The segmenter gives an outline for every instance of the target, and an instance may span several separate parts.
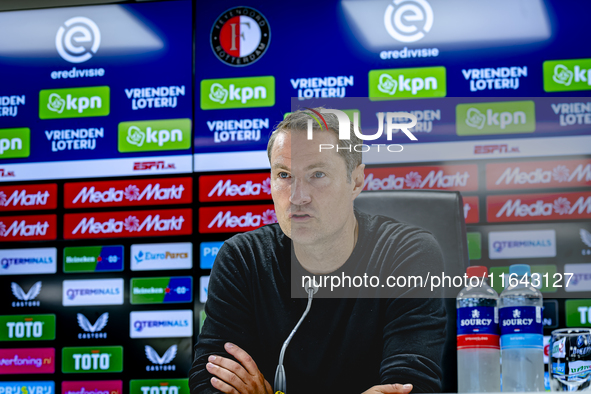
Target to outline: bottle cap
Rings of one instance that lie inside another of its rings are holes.
[[[531,276],[531,270],[529,265],[525,264],[514,264],[509,267],[510,274],[515,274],[519,277],[521,277],[525,275]]]
[[[467,275],[468,277],[472,277],[476,276],[481,278],[488,275],[488,268],[484,266],[471,266],[467,268]]]

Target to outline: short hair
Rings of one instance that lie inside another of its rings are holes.
[[[308,120],[312,120],[312,128],[313,132],[317,132],[324,131],[324,126],[321,127],[314,119],[318,117],[311,110],[299,110],[289,114],[287,117],[276,126],[270,137],[268,142],[267,151],[269,162],[271,161],[271,153],[275,139],[280,132],[287,133],[291,131],[307,131],[308,127]],[[353,123],[351,120],[350,125],[350,133],[351,137],[349,140],[343,139],[338,139],[338,153],[345,161],[348,182],[351,182],[351,174],[362,162],[362,153],[355,150],[355,146],[362,144],[362,140],[355,134]],[[338,138],[339,122],[337,116],[331,113],[324,113],[322,115],[329,130],[335,133]],[[325,108],[313,108],[314,111],[319,112]],[[325,123],[321,122],[322,126]]]

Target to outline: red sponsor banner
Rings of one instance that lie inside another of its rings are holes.
[[[53,374],[55,371],[55,348],[14,348],[12,349],[0,349],[0,374]]]
[[[523,195],[513,195],[487,196],[487,222],[541,221],[554,220],[591,219],[591,192],[574,192],[566,193],[531,194]]]
[[[205,233],[244,232],[253,230],[267,224],[277,223],[277,220],[273,204],[266,204],[264,205],[228,206],[216,207],[199,208],[199,233]]]
[[[499,342],[499,336],[492,334],[470,334],[466,335],[457,335],[457,349],[483,348],[496,349],[500,349]]]
[[[478,169],[477,165],[445,165],[443,166],[425,166],[403,167],[371,168],[365,170],[365,179],[364,190],[391,190],[414,189],[433,189],[442,190],[475,191],[478,189]]]
[[[97,394],[101,393],[116,394],[122,394],[122,380],[105,380],[101,381],[62,381],[62,394]]]
[[[127,237],[163,236],[176,235],[188,235],[192,233],[192,209],[167,209],[139,211],[64,214],[64,239],[120,238]]]
[[[222,201],[237,201],[260,200],[266,200],[271,199],[270,175],[267,171],[266,173],[239,174],[233,175],[215,175],[201,176],[199,179],[199,202]]]
[[[105,181],[66,183],[64,187],[64,208],[108,207],[119,206],[132,206],[178,204],[187,204],[192,203],[192,177],[182,177],[180,178],[168,178],[154,179]]]
[[[584,160],[537,161],[533,162],[517,162],[488,164],[486,168],[487,180],[487,189],[492,190],[521,189],[546,188],[563,188],[572,187],[591,186],[591,159]]]
[[[0,217],[0,242],[28,241],[39,240],[52,240],[56,239],[57,230],[56,217],[55,213],[50,215],[9,216]]]
[[[35,210],[50,209],[55,209],[57,206],[57,184],[38,184],[35,185],[0,186],[0,212],[7,211]]]
[[[465,222],[468,224],[477,223],[480,221],[479,214],[479,198],[476,196],[463,196],[463,200],[464,208],[463,206]]]

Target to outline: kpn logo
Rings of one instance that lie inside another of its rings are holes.
[[[233,78],[219,79],[207,79],[201,81],[201,109],[205,110],[239,108],[270,107],[275,104],[275,78],[272,76],[264,76],[260,77]]]
[[[107,116],[110,112],[110,88],[107,86],[99,86],[97,87],[89,87],[41,90],[39,94],[39,115],[40,119],[54,119],[69,118],[90,117]]]
[[[585,59],[559,60],[546,61],[543,63],[544,89],[547,92],[574,91],[591,90],[591,58]]]
[[[459,136],[524,133],[530,133],[535,131],[536,124],[535,119],[535,105],[533,101],[505,101],[499,102],[460,104],[456,106],[456,131]]]
[[[371,70],[369,73],[369,96],[372,101],[415,98],[436,97],[445,97],[447,93],[446,84],[446,67],[426,67],[424,68],[409,68],[393,69]]]
[[[120,346],[99,346],[97,347],[64,347],[62,351],[62,373],[90,373],[123,372],[123,348]]]
[[[30,128],[11,128],[9,129],[0,129],[0,159],[17,158],[29,157],[30,153]]]
[[[0,341],[19,341],[42,340],[55,340],[56,315],[52,314],[45,314],[43,315],[8,315],[0,316]]]
[[[191,120],[187,118],[182,119],[154,120],[121,122],[118,126],[118,148],[119,152],[138,152],[153,151],[182,150],[191,148]]]

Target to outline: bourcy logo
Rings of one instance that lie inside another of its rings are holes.
[[[487,188],[491,190],[498,189],[517,189],[541,187],[564,187],[587,186],[591,185],[591,161],[587,160],[566,160],[562,161],[545,161],[493,164],[488,164],[486,169],[487,179]]]
[[[22,349],[0,349],[0,374],[30,374],[55,373],[55,348],[24,348]]]
[[[90,59],[98,51],[101,40],[100,30],[94,21],[86,17],[78,16],[69,19],[58,29],[55,40],[56,48],[60,56],[65,60],[71,63],[81,63]]]
[[[389,35],[396,40],[405,43],[415,42],[420,40],[431,30],[434,20],[434,13],[429,3],[425,0],[393,0],[394,5],[390,4],[387,7],[384,16],[384,25]]]
[[[521,67],[507,67],[468,69],[462,69],[462,73],[465,79],[470,81],[470,91],[475,92],[484,90],[519,89],[519,82],[521,77],[527,77],[527,66]]]
[[[18,186],[0,187],[0,211],[9,210],[24,210],[47,209],[55,209],[57,206],[57,184],[46,184],[44,185],[30,185]]]
[[[0,218],[0,242],[20,241],[31,240],[50,240],[56,238],[56,215],[36,215],[34,216],[7,216]]]
[[[232,78],[224,79],[207,79],[201,81],[201,96],[200,103],[203,110],[236,108],[269,107],[275,105],[275,78],[272,76],[264,76],[262,77]]]
[[[476,165],[467,165],[463,166],[436,166],[414,167],[373,168],[367,171],[364,183],[364,190],[390,190],[413,189],[435,189],[469,191],[478,189],[478,170]]]
[[[85,333],[78,333],[78,339],[86,339],[103,338],[107,338],[107,332],[101,332],[106,326],[108,322],[109,317],[109,313],[105,312],[97,318],[94,324],[91,324],[86,316],[80,313],[77,314],[77,320],[80,327]]]
[[[30,153],[30,128],[11,128],[9,129],[0,129],[0,159],[19,158],[29,157]],[[6,176],[3,171],[2,176]]]
[[[268,48],[271,36],[269,24],[263,14],[250,7],[241,6],[226,10],[216,21],[212,28],[210,40],[212,49],[219,60],[230,66],[247,66],[259,60],[264,54]]]
[[[502,322],[502,326],[511,326],[520,325],[518,326],[531,325],[534,321],[534,319],[528,318],[521,318],[521,311],[518,309],[514,309],[512,312],[512,318],[510,319],[503,319]]]
[[[263,225],[271,224],[277,222],[277,218],[272,204],[267,205],[256,205],[228,207],[199,208],[199,228],[201,233],[224,232],[240,232],[253,230]]]
[[[65,208],[71,208],[101,206],[155,205],[162,204],[183,204],[192,202],[192,178],[179,178],[150,179],[127,181],[110,181],[75,183],[66,183],[64,187],[64,202]]]
[[[100,86],[96,87],[89,87],[41,90],[39,94],[39,119],[77,118],[82,117],[108,116],[110,112],[110,88],[107,86]]]
[[[201,202],[214,201],[235,201],[258,200],[271,199],[271,181],[268,173],[260,173],[258,174],[245,174],[221,176],[217,175],[209,176],[202,176],[199,178],[200,194],[199,198]]]
[[[51,340],[55,339],[55,315],[51,314],[43,315],[10,315],[0,316],[0,341],[12,341],[35,340]]]
[[[351,140],[350,127],[350,120],[347,114],[341,110],[321,108],[319,112],[313,109],[307,108],[310,112],[306,113],[310,118],[307,123],[307,140],[313,140],[313,121],[317,122],[321,129],[328,128],[327,123],[322,114],[333,114],[337,116],[339,123],[339,140]],[[392,140],[392,135],[394,130],[399,129],[411,140],[415,141],[418,139],[408,130],[416,125],[417,121],[416,115],[405,112],[388,112],[386,115],[386,133],[388,141]],[[377,113],[378,123],[378,131],[372,135],[363,135],[359,130],[359,117],[357,113],[354,113],[354,120],[353,122],[355,135],[362,140],[367,141],[375,140],[381,137],[383,133],[384,116],[384,112]],[[349,146],[349,152],[352,149],[357,152],[367,152],[372,148],[368,145],[364,144],[359,144],[354,146]],[[391,144],[386,146],[388,152],[401,152],[404,148],[398,144]],[[335,149],[335,144],[319,144],[319,151]],[[410,123],[394,123],[393,119],[406,119],[410,119]],[[377,147],[379,153],[379,144]]]
[[[145,353],[147,358],[153,365],[146,365],[146,371],[176,371],[176,365],[169,365],[173,361],[177,354],[178,347],[177,345],[173,345],[166,350],[166,351],[161,358],[156,350],[147,344],[145,347]]]
[[[487,214],[489,222],[524,221],[553,220],[582,219],[587,219],[591,218],[591,193],[556,193],[552,194],[538,194],[518,196],[517,195],[501,196],[487,196]]]
[[[350,86],[354,86],[354,79],[353,74],[349,76],[333,76],[318,78],[304,78],[290,79],[292,87],[297,90],[297,97],[302,100],[305,99],[322,97],[323,98],[338,97],[342,98],[346,96],[346,87]]]
[[[516,133],[525,133],[534,132],[536,127],[535,116],[535,105],[533,101],[508,101],[506,102],[476,103],[464,104],[458,104],[456,108],[456,129],[457,135],[463,136]]]
[[[261,138],[261,131],[265,129],[269,129],[269,118],[254,118],[252,119],[228,120],[207,121],[207,125],[210,131],[214,133],[214,143],[222,143],[239,141],[259,141]]]
[[[162,160],[160,161],[151,161],[133,162],[133,171],[157,170],[172,170],[176,169],[175,163],[167,163]]]
[[[574,91],[587,90],[591,90],[591,59],[574,59],[572,60],[558,60],[546,61],[543,63],[544,83],[544,90],[547,92]]]
[[[121,122],[118,126],[118,148],[119,152],[133,152],[154,151],[177,150],[187,149],[191,147],[191,119],[170,119],[168,120],[157,120],[141,121]]]
[[[371,101],[384,100],[393,100],[403,98],[440,97],[445,97],[447,93],[446,86],[446,71],[445,67],[428,67],[424,68],[408,68],[394,69],[372,70],[369,73],[369,96]]]
[[[493,321],[493,319],[485,319],[480,317],[480,311],[476,309],[474,309],[471,314],[471,318],[467,319],[461,319],[461,326],[490,326]]]
[[[40,306],[40,301],[34,299],[39,295],[42,287],[42,281],[39,281],[32,285],[28,292],[25,293],[21,286],[15,282],[11,282],[11,290],[13,294],[19,301],[12,301],[12,307],[21,307],[28,306],[26,307],[36,306]]]
[[[64,239],[93,238],[133,237],[148,236],[179,235],[187,235],[192,233],[192,209],[172,209],[170,210],[134,211],[126,212],[112,212],[88,214],[66,214],[64,218]]]

